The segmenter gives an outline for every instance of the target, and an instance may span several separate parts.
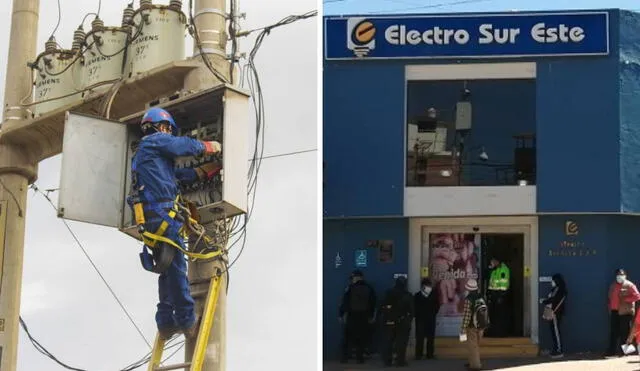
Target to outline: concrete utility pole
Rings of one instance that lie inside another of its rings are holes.
[[[226,54],[226,44],[227,36],[225,14],[225,0],[196,0],[194,8],[194,20],[200,41],[203,53],[215,69],[229,80],[229,64]],[[207,345],[203,371],[226,371],[226,290],[227,282],[226,275],[222,275],[220,283],[222,287],[218,300],[211,333]],[[206,262],[196,261],[189,264],[189,278],[192,282],[191,289],[195,296],[197,313],[201,313],[206,300],[206,293],[209,286],[209,280],[217,270],[224,271],[225,267],[218,261]],[[222,84],[201,61],[201,66],[186,76],[185,81],[185,89],[195,91],[201,90]],[[190,362],[194,351],[196,339],[186,341],[185,356],[185,361]],[[200,61],[202,60],[200,47],[194,42],[194,58]]]
[[[18,341],[21,285],[22,281],[27,189],[29,184],[37,179],[37,164],[31,148],[4,143],[0,147],[0,371],[15,371],[17,366],[17,347]],[[35,58],[36,54],[38,21],[39,17],[39,0],[13,0],[10,40],[4,96],[4,113],[2,131],[19,123],[27,118],[27,111],[19,105],[23,98],[30,99],[32,94],[32,73],[25,63]]]

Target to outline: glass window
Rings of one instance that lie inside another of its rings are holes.
[[[536,117],[536,93],[535,80],[515,80],[429,81],[412,81],[407,84],[407,187],[429,186],[471,186],[526,185],[535,184],[536,162]]]

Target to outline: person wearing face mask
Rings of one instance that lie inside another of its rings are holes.
[[[606,356],[622,355],[621,345],[625,343],[629,335],[631,324],[635,311],[635,303],[640,300],[640,294],[634,284],[628,280],[624,269],[617,269],[615,272],[615,282],[612,283],[609,289],[609,301],[608,305],[610,313],[610,334],[608,350]]]
[[[550,354],[552,358],[563,358],[563,348],[561,330],[561,325],[565,310],[567,294],[568,293],[564,279],[561,274],[556,274],[552,276],[551,285],[552,287],[547,297],[542,304],[546,306],[552,313],[545,319],[549,320],[553,344],[553,348]]]
[[[440,303],[438,293],[434,286],[429,278],[424,278],[421,283],[421,290],[414,295],[415,319],[415,332],[416,336],[415,353],[416,360],[422,359],[426,338],[426,359],[434,359],[434,343],[436,323],[436,317],[440,307]]]
[[[364,279],[363,273],[359,270],[354,270],[351,275],[351,283],[345,291],[339,310],[339,321],[344,324],[344,334],[341,348],[342,354],[341,362],[345,364],[348,360],[353,346],[355,348],[357,363],[364,363],[364,348],[367,344],[367,337],[369,334],[369,326],[372,322],[375,315],[376,299],[375,291]]]

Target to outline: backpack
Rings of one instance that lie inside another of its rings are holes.
[[[365,312],[370,310],[370,297],[371,291],[368,285],[364,284],[356,284],[351,287],[349,307],[352,312]]]
[[[474,302],[472,317],[472,323],[474,328],[479,329],[485,329],[489,327],[489,322],[488,309],[484,299],[482,298],[477,298]]]

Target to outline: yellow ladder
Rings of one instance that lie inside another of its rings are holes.
[[[165,366],[160,366],[166,340],[160,339],[159,334],[156,336],[150,360],[147,371],[163,371],[183,369],[187,369],[191,371],[201,371],[204,360],[205,352],[212,326],[221,287],[221,278],[220,274],[216,274],[211,280],[203,313],[202,319],[200,324],[192,361],[184,363]]]

